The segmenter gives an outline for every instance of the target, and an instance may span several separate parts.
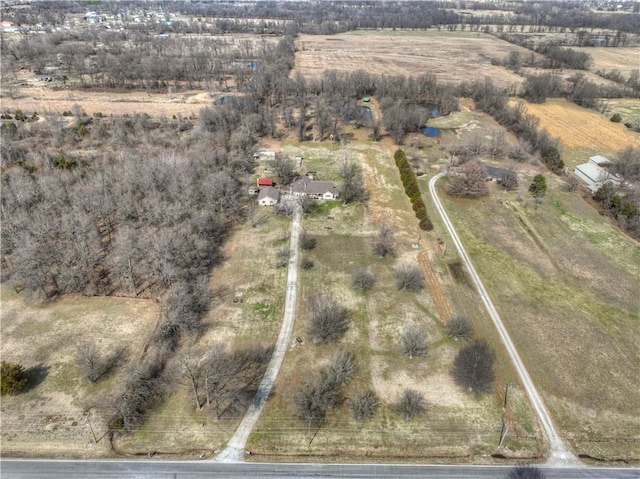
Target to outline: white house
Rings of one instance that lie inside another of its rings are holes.
[[[258,195],[258,204],[261,206],[274,206],[278,204],[280,198],[280,194],[279,190],[273,187],[269,186],[261,189]]]
[[[339,191],[333,182],[327,181],[317,181],[305,176],[305,177],[300,178],[293,183],[291,189],[292,193],[299,196],[306,195],[316,199],[332,200],[337,198],[339,195]]]
[[[574,171],[577,177],[583,181],[591,192],[594,193],[606,183],[612,183],[618,186],[622,181],[622,177],[611,173],[608,169],[611,164],[610,160],[597,154],[596,156],[590,157],[588,162],[575,167]]]

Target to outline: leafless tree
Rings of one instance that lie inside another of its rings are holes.
[[[394,234],[390,227],[386,221],[382,221],[378,230],[378,233],[374,242],[374,252],[381,257],[391,256],[395,256],[395,241]]]
[[[396,286],[400,290],[406,290],[408,291],[417,292],[424,288],[424,278],[420,269],[417,265],[407,264],[400,264],[395,269]]]
[[[564,187],[567,192],[573,192],[577,190],[580,186],[580,181],[575,175],[571,174],[567,174],[565,177],[565,183]]]
[[[295,166],[292,160],[290,160],[281,155],[276,155],[276,157],[272,164],[278,183],[282,185],[289,185],[295,178],[297,174],[295,170]]]
[[[401,337],[401,352],[411,358],[415,356],[423,356],[427,354],[427,349],[426,342],[427,336],[426,331],[423,327],[417,325],[407,326],[403,331]]]
[[[368,195],[364,185],[364,181],[361,169],[359,165],[353,161],[345,160],[342,165],[340,175],[343,182],[340,195],[345,203],[349,203],[366,200]]]
[[[487,149],[489,154],[491,155],[492,159],[501,158],[504,154],[505,149],[508,144],[506,137],[505,131],[501,129],[493,131]]]
[[[518,179],[517,175],[515,171],[511,169],[507,169],[502,171],[500,177],[500,184],[504,189],[509,191],[514,190],[518,188]]]
[[[371,289],[375,283],[375,279],[372,272],[367,268],[358,268],[352,272],[352,283],[355,288],[361,291],[365,291]]]
[[[201,371],[202,370],[201,363],[203,359],[202,354],[192,347],[189,347],[180,353],[177,359],[177,365],[176,370],[178,377],[186,381],[193,394],[193,398],[196,406],[196,410],[201,410],[203,405],[200,395]]]
[[[350,319],[350,314],[349,310],[339,304],[336,300],[329,296],[325,295],[315,295],[310,298],[307,309],[307,330],[314,343],[327,343],[335,341],[342,337],[349,327]]]
[[[357,364],[355,356],[351,352],[340,350],[333,354],[327,367],[326,372],[334,383],[340,386],[348,384],[355,375],[357,371]]]
[[[379,403],[377,395],[371,389],[357,394],[352,400],[351,406],[353,415],[356,420],[363,422],[372,418],[376,413]]]
[[[306,230],[302,230],[300,234],[300,238],[299,240],[300,246],[303,250],[307,251],[311,250],[315,248],[317,242],[316,238],[311,237]]]
[[[470,160],[457,169],[454,175],[450,175],[449,180],[446,186],[446,190],[450,195],[475,198],[488,194],[487,177],[487,172],[483,163],[478,160]]]
[[[468,339],[473,336],[473,326],[472,322],[468,317],[460,315],[456,315],[451,319],[447,325],[447,333],[450,337],[455,338]]]
[[[314,267],[315,263],[314,262],[311,258],[305,256],[305,257],[302,258],[300,265],[303,270],[308,270]]]
[[[485,340],[479,339],[461,348],[454,361],[453,376],[456,383],[477,395],[490,392],[492,390],[495,377],[493,365],[495,357],[493,350]]]
[[[103,374],[104,365],[102,359],[102,355],[95,341],[89,340],[84,340],[77,345],[76,352],[76,363],[82,372],[86,379],[93,383]]]
[[[284,246],[284,247],[279,248],[276,253],[276,267],[285,267],[288,265],[290,256],[290,250],[288,246]]]
[[[396,405],[396,408],[403,417],[405,421],[409,421],[421,415],[425,412],[425,403],[424,396],[418,391],[411,389],[405,389],[400,399]]]

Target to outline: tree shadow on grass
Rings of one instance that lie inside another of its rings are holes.
[[[26,384],[21,391],[22,393],[27,392],[35,388],[39,385],[45,380],[49,373],[50,367],[42,363],[37,365],[29,368],[25,371],[28,379]]]

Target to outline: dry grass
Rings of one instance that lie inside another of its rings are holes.
[[[541,104],[526,103],[528,112],[540,118],[540,127],[546,129],[551,135],[559,138],[567,148],[584,148],[597,152],[607,154],[617,151],[629,145],[640,146],[640,134],[630,131],[622,123],[613,123],[606,117],[592,110],[583,108],[563,99],[549,99]]]
[[[639,433],[636,404],[640,401],[636,379],[640,364],[637,346],[638,326],[637,278],[640,273],[640,248],[592,210],[578,195],[563,192],[559,184],[552,182],[545,203],[536,209],[530,199],[521,204],[512,199],[515,194],[509,194],[505,203],[500,205],[493,197],[475,201],[447,199],[447,208],[527,367],[564,435],[578,452],[608,459],[622,458],[633,462],[640,459],[633,447]]]
[[[201,109],[212,104],[212,100],[207,92],[200,90],[185,90],[169,95],[167,91],[159,92],[134,91],[130,92],[97,91],[64,89],[56,90],[42,86],[27,86],[18,88],[14,98],[4,95],[2,99],[2,111],[14,113],[16,109],[21,109],[26,115],[36,111],[41,117],[48,112],[60,114],[65,111],[71,111],[75,105],[80,105],[87,114],[101,113],[108,116],[115,115],[125,115],[146,114],[153,117],[169,117],[180,115],[184,117],[195,117]]]
[[[592,71],[604,69],[608,71],[615,69],[619,70],[627,79],[632,70],[636,70],[640,69],[640,47],[618,47],[614,48],[602,47],[580,47],[576,50],[590,54],[593,58]]]
[[[1,326],[2,340],[0,347],[2,359],[21,363],[27,368],[41,368],[35,383],[23,393],[2,399],[2,436],[1,451],[3,455],[44,455],[85,456],[106,455],[109,451],[105,440],[94,444],[89,426],[85,421],[88,413],[97,436],[103,435],[104,428],[100,418],[104,400],[114,388],[121,376],[119,370],[91,385],[82,379],[74,363],[76,345],[83,339],[94,339],[103,351],[110,351],[119,346],[128,346],[130,360],[135,361],[141,356],[143,346],[157,321],[157,307],[153,302],[120,298],[96,298],[66,297],[45,305],[27,305],[22,297],[7,287],[2,288]]]
[[[474,78],[490,77],[496,85],[503,87],[518,85],[523,81],[521,77],[501,67],[491,65],[491,59],[497,58],[502,59],[511,51],[520,51],[524,56],[527,50],[485,34],[466,32],[441,32],[434,30],[417,32],[411,31],[359,31],[329,36],[315,35],[302,35],[298,38],[295,70],[306,76],[317,77],[325,70],[354,71],[360,69],[376,74],[413,76],[425,73],[434,73],[440,81],[456,83],[470,79],[469,74],[472,70]]]

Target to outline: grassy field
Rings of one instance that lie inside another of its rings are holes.
[[[104,433],[103,418],[106,397],[113,391],[122,375],[119,368],[93,384],[83,380],[75,363],[76,344],[85,339],[95,340],[103,351],[113,351],[116,346],[127,346],[129,361],[136,361],[142,354],[143,348],[157,321],[158,309],[154,302],[119,298],[94,298],[66,297],[44,305],[26,305],[24,298],[9,287],[2,287],[0,315],[1,335],[0,351],[3,360],[18,362],[28,369],[31,383],[27,390],[15,396],[3,397],[0,418],[2,423],[1,450],[3,455],[28,455],[85,456],[104,455],[108,453],[107,441],[94,442],[89,424],[93,426],[98,438]]]
[[[357,31],[330,36],[316,35],[300,35],[297,40],[296,71],[306,76],[319,76],[330,65],[332,69],[347,71],[364,70],[373,74],[402,75],[413,76],[426,73],[434,74],[442,81],[456,83],[465,80],[470,80],[469,73],[472,69],[474,78],[491,78],[495,84],[504,87],[521,84],[523,78],[501,67],[490,64],[493,58],[502,59],[511,51],[520,51],[524,56],[529,50],[508,43],[486,34],[467,32],[447,32],[435,30],[424,31]]]
[[[637,383],[640,361],[636,343],[639,331],[637,288],[640,275],[640,248],[601,217],[580,198],[553,187],[540,207],[536,208],[531,199],[518,203],[511,194],[502,205],[490,197],[479,201],[445,199],[447,209],[494,301],[531,375],[541,391],[562,432],[578,453],[608,459],[640,460],[633,443],[640,438],[640,422],[637,416],[637,405],[640,399]]]
[[[620,71],[626,79],[632,71],[640,69],[640,47],[618,47],[614,48],[604,47],[579,47],[575,50],[590,54],[593,59],[593,64],[590,70],[604,70],[609,71],[616,69]]]
[[[317,241],[317,247],[305,255],[314,261],[314,268],[301,272],[298,313],[293,336],[306,338],[306,302],[311,295],[321,292],[336,298],[352,312],[352,324],[344,338],[335,345],[318,346],[306,340],[302,344],[294,343],[286,356],[273,399],[268,403],[248,445],[253,458],[276,460],[312,460],[317,457],[375,461],[428,459],[435,460],[485,461],[496,450],[503,418],[499,397],[506,382],[515,382],[510,365],[503,362],[498,366],[499,382],[496,393],[478,400],[455,385],[449,371],[460,344],[446,337],[444,325],[438,316],[428,289],[416,294],[396,291],[392,269],[397,262],[415,262],[418,251],[412,247],[418,235],[408,201],[400,186],[398,174],[387,145],[355,142],[348,145],[347,155],[363,163],[371,197],[366,208],[335,203],[304,219],[303,226]],[[292,397],[310,371],[317,371],[337,348],[356,353],[359,367],[356,379],[346,388],[344,404],[331,412],[319,429],[293,416]],[[517,384],[513,389],[507,418],[514,431],[506,439],[503,453],[517,457],[534,457],[541,454],[536,423]],[[429,351],[427,357],[410,359],[400,354],[399,341],[403,328],[409,324],[420,324],[427,330]],[[406,423],[393,407],[403,390],[410,387],[423,393],[429,407],[425,417]],[[352,419],[349,400],[357,392],[368,388],[375,391],[381,402],[380,410],[372,420],[363,424]],[[397,235],[397,259],[375,257],[370,248],[377,225],[382,219],[389,221]],[[283,150],[302,154],[319,173],[325,164],[330,172],[334,147],[330,144],[316,144],[307,148],[296,143],[283,145]],[[443,278],[457,312],[457,299],[466,296],[469,285],[452,279],[446,262],[434,257],[434,269]],[[362,294],[351,288],[350,273],[358,266],[369,266],[376,277],[376,285],[370,293]],[[482,315],[478,298],[466,303],[466,311]],[[438,243],[432,234],[422,236],[423,249]],[[483,320],[478,318],[478,332],[484,336]]]
[[[540,118],[540,127],[546,129],[551,135],[560,139],[567,150],[562,156],[567,166],[572,167],[587,160],[589,156],[582,156],[582,152],[590,151],[595,154],[609,155],[629,145],[640,146],[640,134],[628,130],[622,123],[613,123],[606,117],[594,111],[583,108],[563,99],[547,99],[543,104],[526,103],[528,112]]]

